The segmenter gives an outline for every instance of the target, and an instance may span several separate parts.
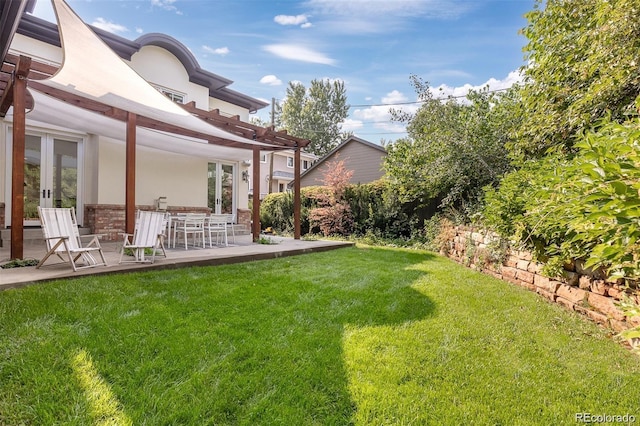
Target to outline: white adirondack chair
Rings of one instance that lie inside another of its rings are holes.
[[[156,253],[159,249],[166,258],[166,253],[164,245],[164,234],[166,226],[166,215],[162,212],[142,211],[138,209],[134,232],[133,234],[124,233],[124,242],[121,250],[121,254],[119,263],[153,263],[155,260]],[[127,250],[132,250],[134,260],[123,260],[124,254]],[[146,256],[145,249],[148,249],[152,251],[150,258]]]
[[[48,251],[45,256],[36,267],[36,269],[41,267],[50,256],[55,254],[65,263],[69,262],[74,271],[81,269],[98,266],[106,266],[107,264],[99,242],[99,235],[88,235],[80,236],[74,208],[44,208],[38,207],[38,211],[44,237]],[[87,238],[91,240],[85,245],[83,245],[81,238]],[[77,261],[83,261],[84,265],[78,266]],[[94,256],[95,254],[99,255],[99,260]]]

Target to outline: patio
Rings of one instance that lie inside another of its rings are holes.
[[[29,284],[57,279],[72,278],[89,275],[123,273],[144,270],[153,270],[172,269],[190,266],[218,265],[276,258],[329,250],[354,245],[348,242],[318,240],[314,241],[306,241],[277,236],[269,236],[273,244],[252,243],[252,235],[237,235],[235,243],[225,247],[205,248],[190,248],[186,251],[183,247],[167,248],[167,258],[157,256],[154,264],[119,264],[121,242],[105,242],[101,244],[109,266],[91,268],[74,272],[68,263],[54,263],[58,260],[53,258],[38,270],[35,266],[5,269],[0,269],[0,290],[24,286]],[[46,253],[44,242],[40,240],[24,240],[24,259],[41,259]],[[0,265],[10,260],[10,247],[0,247]]]

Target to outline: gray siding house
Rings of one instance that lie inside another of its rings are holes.
[[[301,174],[301,187],[318,185],[322,185],[323,175],[325,171],[325,165],[332,161],[339,161],[343,160],[347,170],[353,170],[353,175],[350,181],[352,184],[372,182],[381,178],[384,174],[382,167],[383,161],[387,154],[385,148],[380,145],[352,136],[332,150],[326,155],[317,161],[308,169]]]

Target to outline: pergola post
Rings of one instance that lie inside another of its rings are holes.
[[[301,160],[301,148],[296,144],[295,152],[294,157],[294,239],[300,240],[301,236],[301,184],[300,180]]]
[[[127,112],[126,140],[126,173],[125,206],[125,233],[133,234],[135,226],[135,187],[136,165],[136,133],[137,117],[135,113]]]
[[[23,223],[24,213],[24,183],[26,115],[26,95],[27,77],[31,63],[31,58],[21,57],[12,76],[11,88],[5,90],[12,90],[13,96],[12,163],[11,241],[10,254],[11,259],[22,259],[24,254],[24,227]]]
[[[260,220],[260,150],[258,146],[253,146],[253,158],[252,162],[253,172],[253,188],[252,211],[252,234],[253,242],[257,242],[259,239],[261,229]]]

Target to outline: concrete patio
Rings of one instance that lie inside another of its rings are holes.
[[[121,242],[103,242],[102,246],[108,265],[85,269],[73,273],[70,263],[55,263],[60,260],[52,255],[43,266],[37,270],[34,266],[5,269],[0,269],[0,290],[19,287],[39,282],[92,275],[126,273],[135,271],[172,269],[190,266],[199,266],[218,265],[276,258],[323,251],[352,246],[350,242],[328,241],[324,240],[306,241],[277,236],[267,236],[274,244],[263,244],[253,243],[250,235],[237,235],[235,243],[230,242],[228,247],[222,246],[211,248],[190,248],[179,247],[167,249],[167,257],[157,256],[154,264],[119,264]],[[40,240],[26,240],[24,244],[24,259],[41,259],[46,253],[44,242]],[[10,259],[10,247],[0,247],[0,265],[7,263]]]

